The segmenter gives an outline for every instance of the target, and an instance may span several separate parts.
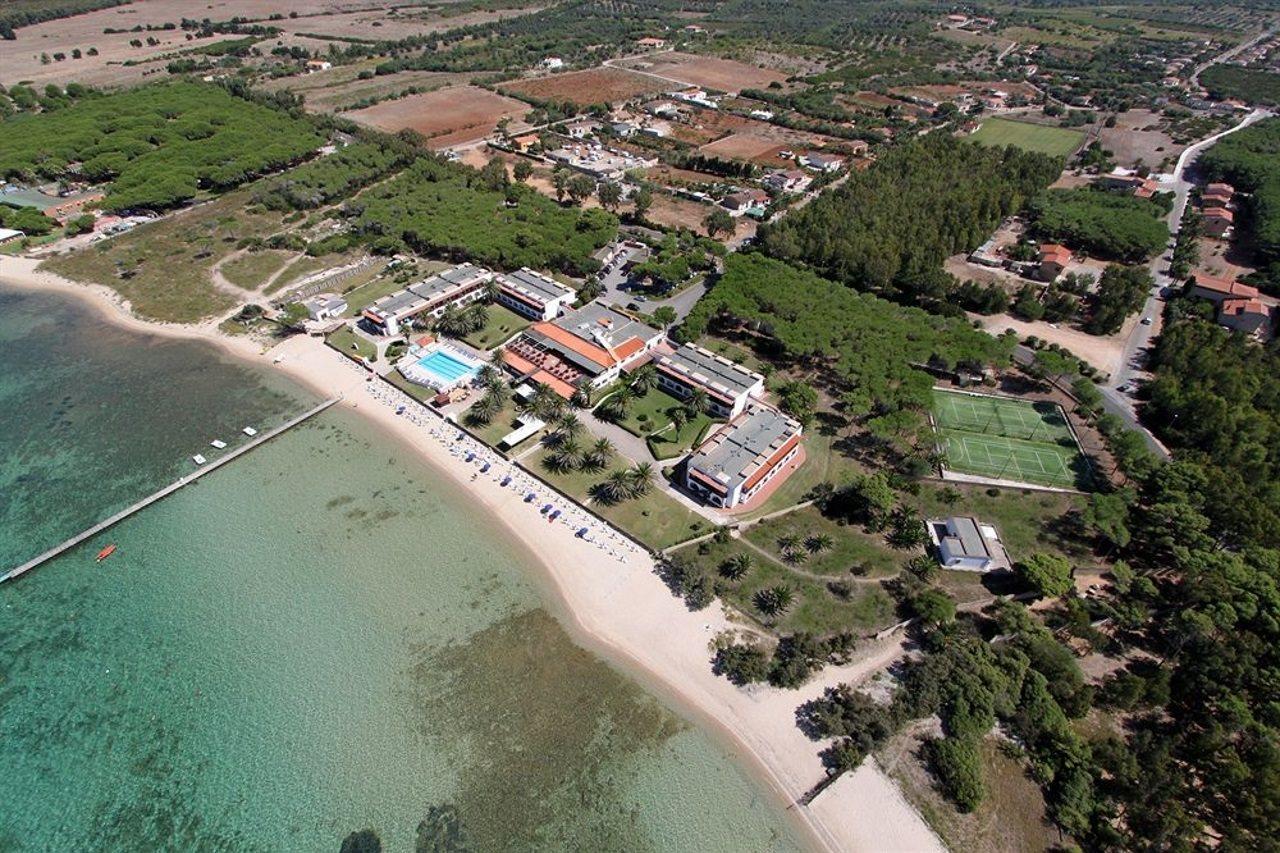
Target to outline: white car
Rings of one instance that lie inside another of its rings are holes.
[[[1152,325],[1153,321],[1151,317],[1142,317],[1141,324],[1145,326],[1149,326]]]

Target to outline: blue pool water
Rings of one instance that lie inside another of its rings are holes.
[[[478,367],[454,357],[443,350],[436,349],[417,361],[417,366],[436,377],[443,384],[453,384],[478,372]]]

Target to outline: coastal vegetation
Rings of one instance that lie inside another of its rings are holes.
[[[75,179],[109,183],[102,208],[115,211],[162,210],[181,205],[204,191],[218,192],[234,188],[258,176],[301,161],[325,142],[309,122],[235,96],[222,87],[183,82],[174,82],[85,98],[64,108],[37,114],[19,114],[5,119],[0,137],[0,174],[8,179],[26,181]]]
[[[989,337],[961,320],[932,315],[918,308],[903,307],[868,293],[860,293],[761,254],[734,254],[726,258],[724,274],[698,303],[677,332],[682,339],[693,340],[709,331],[757,346],[774,358],[819,368],[834,383],[832,394],[840,398],[842,410],[877,436],[891,443],[920,427],[932,401],[933,378],[923,369],[926,365],[946,370],[968,365],[975,368],[1007,362],[1011,341]]]
[[[1168,227],[1161,218],[1168,210],[1153,201],[1092,188],[1051,190],[1033,199],[1027,207],[1033,233],[1042,240],[1065,244],[1101,258],[1132,263],[1145,261],[1160,251],[1169,239]]]
[[[946,134],[936,133],[891,150],[864,172],[854,172],[844,184],[817,197],[812,203],[759,230],[764,251],[778,258],[806,263],[820,274],[859,290],[872,291],[894,299],[937,307],[944,305],[957,283],[941,269],[946,256],[972,250],[985,240],[1003,218],[1021,209],[1025,202],[1049,185],[1061,171],[1062,160],[1012,147],[996,148],[967,144]]]
[[[389,253],[409,248],[422,254],[469,260],[503,270],[526,266],[583,275],[594,271],[599,264],[590,256],[617,234],[617,217],[598,209],[580,210],[564,207],[524,185],[489,182],[472,169],[421,157],[398,175],[344,205],[355,234],[367,240],[376,251]]]
[[[349,198],[361,189],[406,164],[415,156],[412,143],[391,137],[381,139],[376,143],[357,143],[346,146],[330,155],[298,167],[261,185],[255,193],[254,200],[271,209],[284,211],[313,209],[337,201]]]
[[[1280,75],[1268,70],[1243,68],[1235,66],[1216,64],[1204,70],[1200,75],[1199,80],[1212,97],[1222,99],[1235,98],[1249,103],[1263,105],[1275,105],[1280,102]]]

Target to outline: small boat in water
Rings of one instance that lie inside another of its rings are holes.
[[[218,439],[215,439],[210,442],[210,445],[216,449],[223,449],[227,446],[226,442],[222,441]]]
[[[252,437],[257,434],[257,430],[252,427],[247,426],[241,431],[246,435]]]
[[[101,562],[111,556],[116,551],[117,547],[113,542],[113,544],[109,544],[101,549],[96,556],[96,562]]]
[[[199,454],[194,454],[191,458],[196,465],[202,465],[206,464],[207,460],[203,455]]]

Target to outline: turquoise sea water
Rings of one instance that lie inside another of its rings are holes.
[[[344,835],[368,827],[378,831],[387,851],[414,850],[417,836],[471,850],[792,850],[798,843],[779,809],[711,739],[571,640],[547,611],[529,559],[450,485],[352,414],[333,411],[291,431],[0,590],[0,850],[337,850]],[[196,344],[155,340],[111,329],[72,303],[0,290],[0,550],[6,568],[189,469],[191,447],[247,423],[269,426],[310,405],[311,397]],[[119,545],[113,558],[96,566],[92,556],[108,540]]]

